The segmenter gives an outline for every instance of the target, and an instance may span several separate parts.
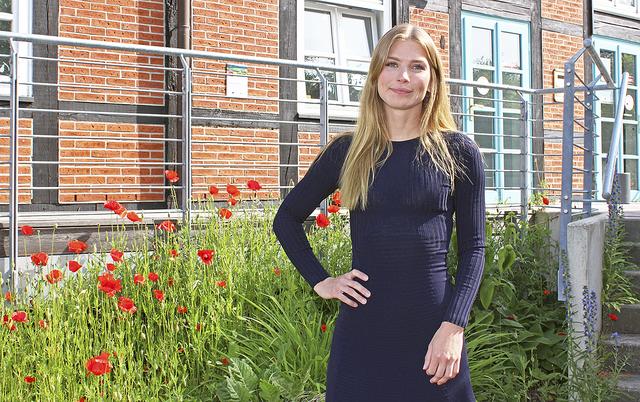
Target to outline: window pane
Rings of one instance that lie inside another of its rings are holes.
[[[345,42],[344,46],[341,45],[341,51],[344,50],[349,57],[370,58],[373,42],[371,24],[371,19],[366,17],[343,15],[341,22],[340,30]]]
[[[472,62],[475,64],[494,66],[493,57],[493,30],[476,27],[472,27],[472,31],[470,35],[471,40],[469,45],[471,50],[472,58]]]
[[[362,74],[348,74],[349,92],[349,100],[353,102],[359,102],[361,92],[366,80],[366,75]],[[348,61],[348,66],[351,67],[361,69],[368,69],[368,63],[360,62]]]
[[[505,182],[505,187],[517,187],[521,186],[522,173],[521,172],[522,155],[504,154],[504,162],[505,170],[519,170],[516,172],[504,172]]]
[[[636,5],[636,0],[617,0],[616,5],[619,6],[635,7]]]
[[[9,14],[12,13],[12,0],[0,0],[0,12],[9,13]]]
[[[474,134],[475,132],[474,138],[479,147],[484,148],[488,148],[492,149],[495,148],[493,140],[494,137],[490,135],[480,135],[477,133],[483,133],[492,134],[495,132],[494,127],[494,121],[495,121],[493,112],[486,112],[474,111]]]
[[[637,146],[637,124],[624,124],[623,126],[624,154],[629,155],[638,155]]]
[[[601,124],[602,150],[603,153],[608,153],[610,147],[612,135],[613,123],[611,122],[607,122],[603,121]]]
[[[628,80],[629,85],[636,85],[635,75],[636,69],[636,59],[635,55],[630,54],[622,53],[622,72],[629,72],[629,82]]]
[[[504,113],[503,125],[504,141],[504,147],[508,149],[521,149],[522,139],[521,137],[509,137],[506,135],[522,135],[523,126],[523,122],[520,120],[515,120],[521,118],[520,113]]]
[[[482,153],[483,159],[484,161],[486,174],[485,175],[485,187],[495,187],[495,171],[494,173],[495,165],[495,153]]]
[[[304,37],[305,45],[305,53],[314,53],[318,52],[323,53],[333,53],[334,49],[333,38],[331,30],[331,18],[330,13],[312,10],[305,10],[305,28]]]
[[[630,186],[632,190],[638,190],[638,159],[624,159],[624,170],[626,173],[630,173]]]
[[[521,35],[507,32],[502,32],[500,36],[501,41],[500,45],[501,65],[508,68],[521,69]]]
[[[522,87],[522,74],[516,73],[502,72],[502,84],[507,85]],[[509,108],[516,108],[516,109],[520,107],[519,102],[522,100],[515,90],[513,91],[508,90],[503,92],[503,99],[510,101],[518,101],[518,103],[508,102],[504,103],[504,107]]]
[[[597,91],[596,95],[599,99],[601,106],[601,116],[604,117],[614,118],[613,101],[613,91],[607,91]],[[609,73],[615,80],[615,53],[614,51],[604,50],[600,50],[600,56],[606,69]],[[601,78],[600,83],[604,85],[605,80]]]
[[[319,99],[319,78],[317,72],[314,70],[305,70],[305,80],[313,80],[317,82],[305,82],[306,92],[307,99]],[[318,57],[314,56],[305,56],[305,61],[320,64],[335,64],[335,60],[331,58]],[[337,100],[337,88],[336,84],[329,84],[328,88],[329,100]],[[336,82],[336,72],[328,72],[324,71],[323,74],[329,82]]]
[[[494,101],[489,99],[495,99],[494,90],[489,88],[483,87],[474,87],[474,98],[473,102],[477,105],[481,105],[490,107],[494,107]],[[493,71],[475,68],[473,70],[473,80],[482,83],[494,83],[493,75]],[[486,99],[477,99],[479,98],[488,98]]]
[[[10,58],[9,54],[10,50],[9,41],[7,40],[0,40],[0,75],[9,76],[10,72]],[[11,21],[0,21],[0,31],[11,31]],[[10,1],[6,0],[0,0],[0,11],[4,11],[5,3],[9,3],[8,9],[11,9],[10,5]]]
[[[624,114],[623,112],[624,119],[636,120],[637,100],[637,91],[632,89],[628,89],[624,101]]]

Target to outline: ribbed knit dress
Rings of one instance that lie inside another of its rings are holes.
[[[419,159],[415,154],[420,143],[418,138],[392,142],[393,151],[385,164],[378,168],[368,194],[368,204],[366,210],[350,210],[350,233],[352,244],[352,267],[368,274],[368,281],[355,279],[372,293],[365,304],[352,307],[340,301],[339,311],[332,338],[326,378],[326,402],[408,402],[447,401],[464,402],[475,401],[470,381],[465,339],[463,346],[459,374],[442,385],[429,383],[431,377],[422,369],[429,342],[444,320],[465,327],[480,284],[484,263],[485,231],[484,169],[480,152],[475,143],[461,132],[445,133],[450,152],[465,165],[467,176],[456,180],[455,193],[450,193],[451,188],[443,173],[437,170],[426,153]],[[288,257],[311,287],[329,276],[314,254],[302,226],[304,221],[322,201],[338,188],[339,174],[352,137],[344,136],[330,143],[325,153],[318,158],[305,175],[284,199],[274,219],[273,230]],[[446,265],[446,259],[452,232],[454,212],[456,216],[458,259],[455,286],[451,285]]]

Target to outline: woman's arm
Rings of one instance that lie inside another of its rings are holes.
[[[456,186],[453,203],[455,208],[458,254],[458,264],[455,289],[442,320],[458,325],[463,328],[467,325],[470,312],[478,291],[484,269],[485,255],[485,221],[486,217],[485,200],[485,177],[482,157],[479,148],[472,140],[462,133],[457,133],[461,138],[456,140],[461,143],[459,154],[466,169],[467,176],[456,180]]]
[[[292,263],[312,288],[319,282],[330,276],[322,266],[312,249],[302,225],[305,220],[315,209],[320,203],[338,188],[339,175],[348,144],[346,136],[335,139],[328,144],[324,153],[318,156],[305,175],[283,200],[275,216],[272,227],[275,234],[282,247]]]

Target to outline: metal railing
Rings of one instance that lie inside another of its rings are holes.
[[[136,190],[140,193],[161,189],[162,202],[166,202],[170,188],[179,191],[178,209],[185,223],[189,223],[198,203],[192,198],[211,183],[205,179],[256,176],[246,170],[261,169],[265,176],[286,182],[283,178],[298,179],[300,163],[279,160],[292,151],[326,145],[330,133],[354,128],[358,102],[350,97],[361,88],[348,79],[366,75],[367,71],[339,66],[213,52],[14,33],[0,32],[0,38],[10,40],[11,87],[10,106],[0,111],[10,113],[10,159],[9,187],[0,190],[9,190],[10,258],[13,279],[16,267],[19,213],[18,202],[19,191],[49,190],[58,192],[58,197],[67,190],[90,192],[101,189]],[[488,207],[516,209],[523,220],[528,218],[532,193],[542,191],[562,191],[562,208],[572,211],[571,203],[565,204],[565,196],[578,192],[591,201],[595,183],[585,180],[595,172],[592,164],[580,169],[564,163],[569,148],[573,153],[574,133],[566,130],[556,137],[544,134],[544,130],[533,131],[534,124],[559,123],[562,119],[535,118],[535,111],[556,102],[544,102],[543,95],[559,93],[572,102],[579,91],[591,92],[586,103],[593,104],[593,91],[613,88],[613,83],[605,70],[606,85],[589,85],[539,89],[452,79],[448,80],[452,101],[461,105],[453,110],[464,131],[478,142],[486,161]],[[105,141],[160,143],[165,147],[161,156],[121,161],[95,157],[95,161],[59,157],[55,160],[19,161],[19,139],[36,139],[75,140]],[[150,71],[161,72],[163,79],[159,88],[146,86],[126,87],[122,83],[101,85],[81,83],[20,81],[17,66],[20,59],[67,66],[71,65],[143,73]],[[19,134],[18,118],[27,112],[69,117],[101,118],[116,123],[124,121],[163,126],[163,132],[157,135],[111,134],[85,136],[71,135]],[[95,166],[105,167],[159,169],[159,179],[148,183],[66,184],[59,179],[50,185],[20,185],[18,181],[18,165],[91,168]],[[70,92],[133,94],[161,100],[160,105],[149,105],[146,110],[122,111],[121,104],[97,102],[101,107],[84,108],[82,103],[63,103],[61,108],[23,107],[18,96],[21,86],[56,88],[59,93]],[[161,59],[161,63],[115,62],[69,57],[33,57],[19,54],[15,45],[17,41],[142,54]],[[249,153],[227,150],[237,156],[222,164],[223,157],[206,149],[220,146],[265,147],[276,150],[278,161],[244,159]],[[224,70],[226,62],[245,63],[248,72],[244,74],[249,92],[242,94],[228,94],[220,92],[237,75]],[[221,134],[211,139],[206,130],[275,130],[268,137],[247,139],[233,133]],[[563,146],[562,154],[553,154],[532,145],[547,139],[561,139]],[[574,170],[584,174],[584,190],[565,189],[565,176],[573,175]],[[166,186],[162,172],[164,168],[180,169],[181,180],[178,185]],[[540,178],[562,174],[562,188],[541,186]],[[544,165],[544,158],[561,156],[567,173]],[[300,141],[300,133],[318,133],[318,143]],[[286,190],[292,185],[263,185],[264,190]],[[178,79],[180,87],[175,89],[167,84],[166,74]],[[596,118],[591,109],[582,126],[591,127]],[[598,155],[592,147],[584,147],[586,159]],[[585,145],[593,141],[593,131],[587,130],[584,137]],[[346,99],[336,95],[343,86],[349,90]],[[168,204],[159,212],[177,212]],[[475,93],[474,88],[488,89],[485,95]],[[565,101],[565,126],[570,111]],[[282,135],[288,130],[296,130],[297,135]],[[542,160],[543,166],[535,166],[533,160]],[[89,200],[73,202],[77,204],[98,202]],[[319,208],[326,213],[326,199]],[[248,112],[244,107],[252,107],[258,112]],[[565,65],[566,77],[572,76]],[[57,205],[48,208],[55,213]],[[569,69],[576,63],[572,58]]]

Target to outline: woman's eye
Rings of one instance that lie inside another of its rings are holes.
[[[419,64],[415,65],[414,64],[414,69],[417,70],[421,71],[425,69],[425,67],[423,65]]]
[[[384,65],[386,66],[391,67],[397,67],[397,63],[393,62],[388,62]]]

